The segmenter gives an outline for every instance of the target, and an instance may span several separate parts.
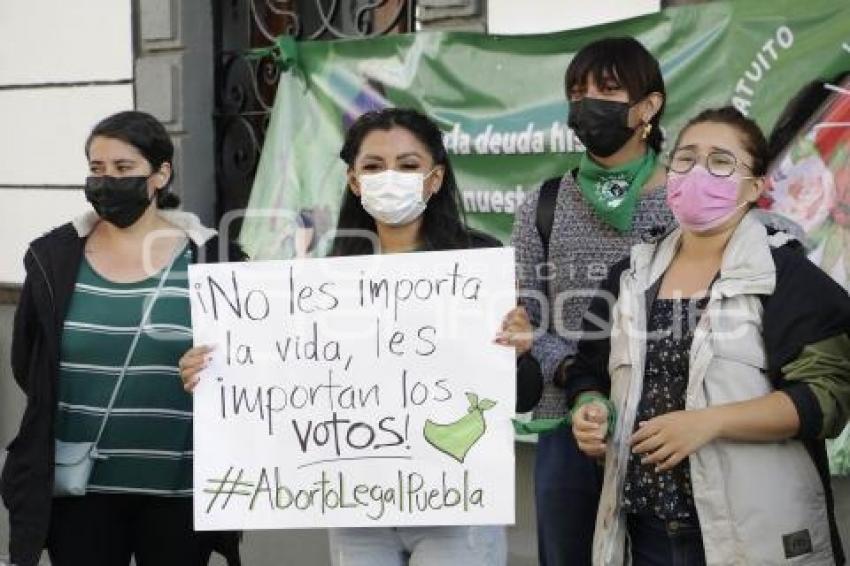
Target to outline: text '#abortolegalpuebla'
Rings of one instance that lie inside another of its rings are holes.
[[[210,513],[239,505],[251,511],[262,509],[285,512],[317,512],[324,516],[335,512],[359,510],[370,520],[378,521],[392,510],[404,515],[411,515],[442,510],[469,511],[486,507],[484,489],[474,486],[468,470],[464,470],[462,476],[452,479],[447,472],[442,472],[439,480],[429,484],[421,473],[398,469],[394,483],[388,484],[353,481],[342,472],[321,471],[315,480],[300,486],[288,484],[282,477],[280,468],[262,468],[253,473],[241,468],[231,467],[219,478],[208,480],[204,493],[210,495],[205,512]]]

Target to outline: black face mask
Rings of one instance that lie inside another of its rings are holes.
[[[628,127],[628,114],[630,107],[629,103],[592,98],[585,98],[570,103],[568,122],[568,126],[575,131],[581,141],[592,155],[603,157],[608,157],[619,151],[634,134],[634,130]]]
[[[136,222],[145,213],[153,198],[148,196],[147,182],[148,176],[133,176],[123,177],[101,176],[91,176],[86,178],[85,193],[86,197],[101,218],[120,228],[127,228]]]

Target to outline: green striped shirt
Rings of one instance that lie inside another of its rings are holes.
[[[188,496],[192,487],[192,396],[183,391],[177,364],[179,359],[191,346],[192,339],[187,282],[190,253],[188,246],[178,257],[141,334],[98,448],[106,459],[96,461],[87,491],[102,493],[135,493]],[[71,442],[94,441],[141,318],[146,300],[154,295],[162,273],[140,282],[125,284],[110,282],[97,273],[85,258],[80,267],[74,292],[64,325],[60,362],[56,438]]]

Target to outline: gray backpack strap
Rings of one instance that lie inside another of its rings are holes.
[[[184,251],[185,245],[180,245],[177,252],[163,271],[155,291],[146,305],[138,327],[137,328],[125,359],[122,368],[103,417],[97,434],[92,446],[93,454],[97,458],[97,448],[106,427],[108,419],[112,411],[122,384],[144,328],[148,321],[154,306],[171,272],[173,266],[180,254]]]

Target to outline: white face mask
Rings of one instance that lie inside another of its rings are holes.
[[[359,175],[359,179],[361,194],[361,203],[366,211],[377,221],[387,225],[400,226],[415,221],[424,211],[427,205],[423,199],[424,181],[433,171],[426,175],[418,172],[408,173],[390,169],[380,173]]]

